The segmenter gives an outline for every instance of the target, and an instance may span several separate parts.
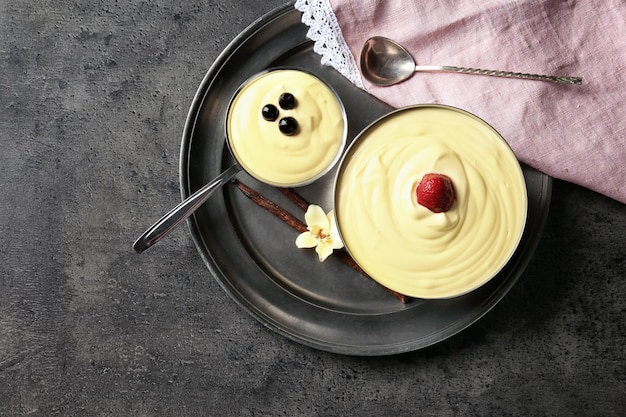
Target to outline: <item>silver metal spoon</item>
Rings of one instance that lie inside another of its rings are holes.
[[[185,199],[166,214],[153,225],[149,228],[134,242],[133,247],[137,253],[141,253],[159,241],[179,224],[188,217],[221,187],[229,181],[234,178],[237,173],[242,170],[240,164],[235,164],[223,172],[204,186],[190,196]]]
[[[582,84],[582,77],[538,75],[504,71],[489,70],[450,66],[431,65],[427,66],[418,66],[408,51],[396,42],[388,38],[377,36],[371,38],[366,41],[361,51],[360,62],[361,71],[365,79],[376,85],[388,86],[400,83],[408,79],[416,72],[454,72],[468,74],[492,76],[510,78],[518,78],[530,80],[536,80],[578,85]]]

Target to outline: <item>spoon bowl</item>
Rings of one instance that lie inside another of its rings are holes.
[[[360,57],[360,66],[364,77],[373,84],[384,86],[390,86],[404,81],[412,76],[415,71],[416,64],[409,52],[403,47],[390,39],[381,37],[374,37],[367,40],[363,47]]]
[[[396,42],[386,37],[377,36],[369,39],[365,42],[360,55],[360,66],[363,77],[373,84],[383,86],[391,86],[402,82],[412,77],[415,72],[452,72],[476,75],[480,75],[543,81],[578,85],[582,84],[582,77],[540,75],[505,71],[479,69],[453,66],[431,65],[425,66],[416,64],[415,60],[405,48]]]

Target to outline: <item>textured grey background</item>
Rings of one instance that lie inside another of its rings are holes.
[[[626,206],[572,185],[555,181],[552,209],[536,255],[525,274],[504,300],[480,322],[453,338],[419,352],[390,357],[370,358],[336,356],[298,345],[264,328],[231,301],[209,274],[194,247],[186,227],[182,227],[148,253],[136,256],[130,244],[145,227],[179,200],[178,155],[183,124],[194,93],[210,65],[233,37],[265,12],[283,4],[283,0],[128,1],[0,0],[0,416],[177,416],[216,415],[228,416],[441,415],[582,415],[617,416],[626,413],[626,372],[624,348],[626,341]]]

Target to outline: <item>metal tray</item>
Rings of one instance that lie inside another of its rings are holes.
[[[550,202],[552,178],[528,167],[524,167],[529,199],[527,227],[516,254],[500,274],[484,286],[462,297],[444,300],[413,300],[405,305],[372,280],[361,275],[333,256],[323,263],[319,262],[314,251],[296,249],[297,232],[243,196],[234,185],[229,184],[200,208],[188,222],[195,243],[210,272],[230,296],[243,308],[267,327],[297,342],[322,350],[351,355],[389,355],[416,350],[441,341],[461,331],[479,319],[500,301],[520,277],[535,249],[544,226]],[[312,51],[312,42],[306,38],[307,28],[300,20],[301,14],[289,4],[259,19],[238,36],[215,61],[204,78],[191,105],[183,135],[180,159],[181,197],[187,197],[234,162],[225,145],[224,123],[229,100],[243,81],[264,69],[280,66],[300,68],[313,72],[333,86],[345,104],[349,122],[348,142],[372,121],[393,109],[358,89],[334,70],[320,64],[320,57]],[[320,205],[329,211],[332,207],[333,170],[313,184],[298,190],[309,202]],[[303,213],[274,188],[258,183],[243,172],[238,178],[302,219]]]

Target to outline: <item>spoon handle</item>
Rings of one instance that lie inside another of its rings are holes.
[[[217,190],[234,177],[242,168],[236,163],[197,191],[177,205],[160,219],[138,238],[132,246],[137,253],[141,253],[156,243],[172,230],[180,223],[188,217],[201,205]]]
[[[492,76],[510,78],[518,78],[532,80],[548,81],[558,83],[582,85],[582,77],[558,76],[554,76],[503,71],[479,69],[453,66],[416,66],[414,71],[431,71],[454,72],[468,74]]]

